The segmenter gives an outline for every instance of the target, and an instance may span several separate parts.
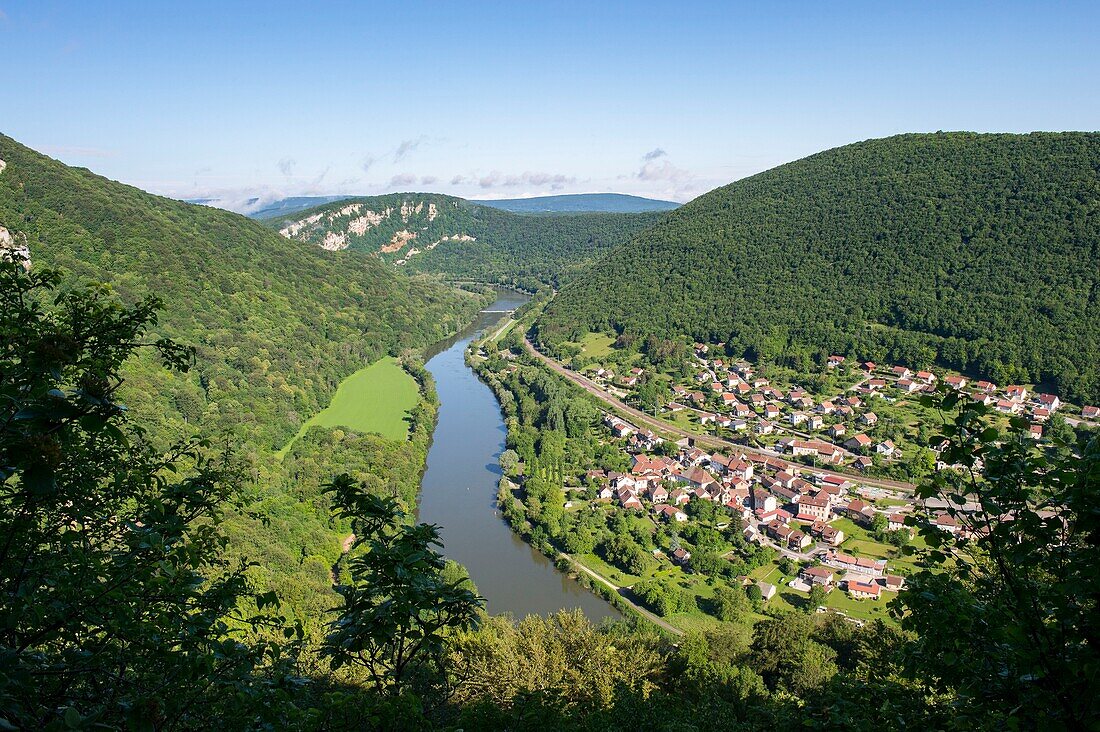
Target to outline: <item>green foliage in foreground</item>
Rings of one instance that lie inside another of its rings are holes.
[[[933,362],[988,377],[1001,384],[1050,382],[1064,397],[1100,403],[1100,269],[1096,263],[1100,238],[1100,133],[1036,133],[1028,135],[936,133],[873,140],[826,151],[717,189],[685,205],[625,246],[620,246],[566,286],[540,319],[539,338],[548,345],[580,340],[586,332],[617,332],[729,343],[729,353],[806,369],[833,353],[927,369]]]
[[[162,455],[149,448],[142,430],[128,421],[116,398],[123,362],[144,342],[173,370],[186,366],[186,352],[168,341],[145,341],[155,322],[155,300],[125,311],[92,290],[61,294],[52,310],[42,308],[42,295],[57,285],[56,272],[17,273],[9,262],[0,262],[0,729],[243,728],[280,723],[278,680],[294,641],[240,642],[242,630],[284,629],[292,641],[298,633],[265,608],[278,604],[274,595],[255,593],[243,564],[225,559],[226,537],[218,527],[233,495],[232,476],[223,458],[195,442],[181,443]]]

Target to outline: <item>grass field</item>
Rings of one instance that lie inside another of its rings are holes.
[[[604,358],[611,352],[615,337],[601,333],[587,333],[580,343],[584,354],[596,358]]]
[[[418,401],[419,393],[417,382],[398,363],[395,358],[387,357],[375,362],[351,375],[341,383],[329,406],[305,422],[295,436],[276,454],[280,460],[297,439],[313,426],[332,427],[343,426],[355,431],[377,433],[394,440],[406,439],[409,427],[405,418]]]

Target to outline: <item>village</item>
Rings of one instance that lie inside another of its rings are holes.
[[[851,364],[844,356],[829,356],[826,367],[837,385],[835,392],[815,397],[794,382],[798,375],[783,373],[785,384],[760,372],[746,360],[728,361],[720,357],[709,358],[710,346],[696,343],[689,369],[695,373],[691,380],[669,378],[668,373],[653,373],[635,365],[619,375],[612,368],[595,365],[583,369],[595,383],[629,401],[649,379],[669,390],[672,397],[659,408],[658,415],[676,425],[719,435],[809,464],[846,467],[863,474],[918,478],[945,465],[938,461],[938,446],[921,444],[918,425],[927,425],[935,414],[920,403],[921,396],[936,392],[942,378],[932,371],[870,362]],[[1005,423],[1014,416],[1028,420],[1028,436],[1040,443],[1045,439],[1052,417],[1073,426],[1100,427],[1100,407],[1087,405],[1071,411],[1058,396],[1033,390],[1021,385],[998,386],[988,380],[972,380],[958,374],[943,374],[942,383],[969,399],[989,406]]]
[[[827,366],[845,386],[834,395],[816,399],[798,385],[774,383],[748,363],[708,357],[708,346],[695,344],[691,380],[670,378],[670,398],[655,413],[672,424],[693,427],[700,434],[747,438],[745,451],[704,449],[701,441],[687,436],[674,442],[616,412],[606,411],[602,419],[611,441],[629,457],[629,472],[588,470],[581,487],[568,492],[567,511],[601,506],[643,518],[678,538],[701,512],[694,510],[702,501],[718,508],[718,528],[736,529],[746,543],[774,550],[776,559],[736,579],[744,586],[756,585],[764,604],[807,597],[820,602],[815,612],[836,612],[857,623],[885,615],[882,601],[905,589],[906,576],[918,568],[915,550],[926,546],[918,531],[922,526],[965,537],[967,528],[950,513],[944,499],[917,499],[911,489],[885,487],[871,476],[883,474],[882,466],[925,459],[928,471],[950,467],[940,460],[940,446],[917,446],[900,434],[892,439],[879,431],[879,412],[897,410],[936,390],[942,377],[932,372],[866,362],[851,365],[841,356],[830,357]],[[1005,387],[955,374],[943,374],[942,383],[964,396],[987,405],[1004,421],[1014,416],[1029,420],[1027,435],[1041,445],[1051,416],[1068,408],[1058,397],[1015,385]],[[637,365],[620,374],[596,364],[585,369],[589,379],[629,401],[653,375]],[[667,553],[657,548],[653,553],[689,575],[694,573],[690,542],[676,540]],[[1100,411],[1088,405],[1066,421],[1093,426]],[[953,506],[964,515],[982,510],[975,501]],[[604,574],[615,574],[614,567],[589,557]],[[725,557],[733,562],[739,554],[731,549]],[[716,512],[708,511],[712,527]]]

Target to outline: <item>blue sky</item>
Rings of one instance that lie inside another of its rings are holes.
[[[615,191],[684,201],[721,184],[830,147],[900,132],[946,130],[1011,131],[1100,129],[1099,3],[585,2],[210,2],[0,2],[0,131],[52,156],[154,192],[181,197],[220,196],[230,205],[252,196],[429,190],[475,198],[516,197],[552,193]]]

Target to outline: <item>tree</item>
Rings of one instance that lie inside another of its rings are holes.
[[[1095,640],[1100,630],[1095,598],[1100,597],[1100,572],[1094,554],[1100,535],[1100,517],[1094,509],[1100,485],[1100,443],[1082,438],[1075,445],[1076,453],[1052,459],[1038,450],[1026,434],[1029,422],[1014,417],[1006,433],[990,425],[988,408],[950,394],[927,402],[948,412],[960,406],[959,414],[944,426],[944,462],[964,466],[961,471],[942,471],[918,489],[919,498],[940,497],[949,500],[949,511],[964,530],[957,537],[927,528],[921,532],[931,548],[923,557],[929,567],[908,578],[910,588],[890,605],[903,628],[918,635],[906,655],[910,675],[924,679],[934,691],[955,696],[961,724],[994,724],[1000,727],[1085,729],[1100,715],[1096,676],[1100,661]],[[979,501],[984,510],[972,514],[957,510],[967,495]]]
[[[714,616],[724,622],[738,622],[751,611],[751,603],[747,595],[740,587],[734,588],[723,586],[716,589],[712,605],[714,609]]]
[[[813,612],[820,606],[823,604],[826,597],[826,591],[821,585],[816,583],[811,586],[808,598],[807,607],[808,611]]]
[[[519,462],[519,455],[515,450],[507,449],[501,453],[499,460],[501,468],[506,475],[514,475]]]
[[[187,369],[191,350],[169,341],[148,338],[161,303],[152,297],[126,309],[95,288],[71,290],[48,300],[61,278],[49,269],[27,272],[0,258],[0,593],[0,727],[35,729],[93,725],[112,728],[240,727],[264,722],[278,727],[285,707],[267,686],[285,674],[284,659],[295,646],[238,639],[228,623],[255,633],[265,627],[284,631],[283,619],[263,609],[278,605],[274,593],[256,594],[246,575],[247,565],[231,566],[221,557],[227,541],[222,531],[223,514],[237,490],[227,459],[197,442],[181,443],[162,456],[151,449],[117,397],[123,364],[142,348],[154,351],[171,370]],[[289,638],[300,637],[301,628],[284,628]]]
[[[405,513],[393,498],[374,496],[346,475],[337,476],[329,485],[338,515],[354,521],[356,540],[353,550],[360,549],[348,563],[352,582],[339,589],[344,601],[338,618],[332,622],[321,651],[334,670],[351,664],[366,670],[377,693],[398,696],[414,673],[436,678],[442,677],[446,633],[476,627],[483,600],[464,585],[466,579],[448,580],[444,575],[447,560],[433,547],[441,547],[437,526],[426,524],[407,525]]]

